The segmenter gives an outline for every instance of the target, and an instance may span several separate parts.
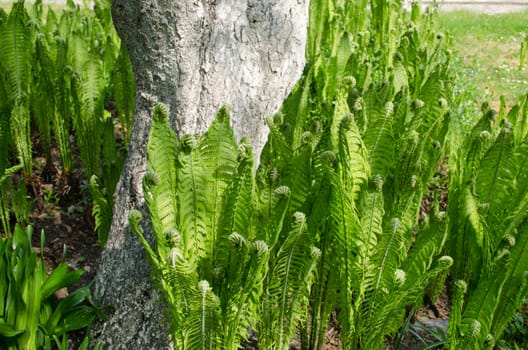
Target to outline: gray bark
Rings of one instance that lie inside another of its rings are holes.
[[[140,181],[146,169],[146,146],[150,123],[150,114],[155,101],[169,105],[171,122],[179,134],[204,132],[220,107],[225,104],[231,109],[233,127],[238,138],[245,136],[249,137],[256,155],[260,154],[267,136],[264,118],[277,111],[284,99],[300,76],[304,65],[304,54],[308,8],[308,0],[112,0],[113,20],[123,41],[128,48],[135,73],[137,90],[136,111],[127,161],[116,191],[113,223],[106,249],[103,253],[96,281],[96,287],[103,304],[115,306],[116,311],[107,322],[98,326],[93,333],[95,340],[113,349],[159,349],[170,348],[160,298],[150,282],[150,272],[138,240],[128,231],[128,215],[131,209],[145,210]]]

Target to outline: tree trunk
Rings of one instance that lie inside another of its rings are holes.
[[[248,136],[258,158],[268,134],[263,118],[277,111],[284,99],[300,76],[303,68],[308,8],[308,0],[112,0],[113,19],[119,34],[129,51],[136,79],[136,111],[127,161],[116,191],[113,223],[108,242],[102,256],[96,282],[97,291],[103,304],[115,306],[116,311],[108,321],[93,331],[94,339],[113,349],[161,349],[170,347],[167,335],[168,328],[163,316],[163,306],[150,281],[150,272],[138,240],[129,232],[128,215],[131,209],[138,209],[145,213],[141,182],[146,166],[146,147],[152,108],[155,102],[162,102],[169,106],[171,122],[179,134],[204,132],[222,105],[229,106],[236,137]]]

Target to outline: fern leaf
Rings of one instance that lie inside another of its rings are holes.
[[[113,74],[113,94],[115,99],[118,112],[119,120],[121,126],[124,134],[124,142],[127,146],[130,139],[130,135],[135,105],[135,83],[130,60],[125,45],[121,43]]]
[[[365,145],[361,137],[357,126],[351,114],[341,118],[339,129],[338,154],[343,178],[350,178],[352,182],[351,194],[354,200],[358,199],[359,194],[363,185],[367,184],[370,173],[368,161],[368,153]]]
[[[491,331],[495,339],[499,339],[502,333],[514,315],[517,309],[521,306],[528,291],[528,226],[525,221],[522,226],[517,228],[518,232],[517,236],[510,235],[506,237],[505,242],[507,247],[511,247],[508,268],[503,274],[506,281],[500,297],[492,324]]]
[[[512,191],[513,177],[516,172],[516,167],[515,158],[513,152],[513,142],[511,130],[505,127],[491,148],[485,154],[480,164],[480,168],[476,177],[476,194],[480,196],[482,203],[486,203],[489,207],[488,214],[488,221],[493,229],[496,223],[500,223],[500,217],[503,213],[503,206]]]
[[[382,236],[383,232],[383,225],[384,207],[381,178],[378,176],[372,189],[364,192],[359,206],[361,222],[361,244],[359,244],[359,256],[358,261],[359,265],[360,277],[357,286],[359,294],[357,301],[360,303],[366,290],[364,282],[368,272],[372,269],[371,262],[371,258],[377,244],[378,238]]]
[[[184,349],[197,350],[216,349],[220,344],[216,336],[218,332],[215,328],[218,326],[216,321],[218,318],[218,300],[212,291],[207,281],[200,281],[196,289],[196,295],[191,306],[190,314],[185,323],[185,327],[184,334],[185,338]]]
[[[312,253],[309,236],[307,238],[306,229],[307,223],[304,214],[297,212],[294,216],[291,231],[278,252],[270,278],[268,289],[271,310],[266,310],[273,313],[270,319],[272,324],[263,326],[271,327],[276,342],[273,348],[280,349],[287,349],[296,329],[298,320],[304,312],[301,308],[305,304],[305,300],[308,296],[307,283],[312,272],[314,259],[319,255]]]
[[[462,318],[462,313],[463,309],[464,299],[467,289],[467,284],[462,280],[457,280],[454,284],[453,293],[451,298],[452,302],[451,303],[451,313],[447,331],[450,340],[449,347],[452,350],[458,349],[457,347],[458,341],[461,337],[458,331]]]
[[[70,84],[71,74],[68,70],[67,57],[67,44],[64,38],[55,37],[57,45],[55,62],[56,68],[56,88],[55,92],[56,100],[56,109],[53,120],[53,128],[57,144],[61,157],[63,169],[66,174],[70,172],[72,165],[72,158],[70,142],[69,138],[70,134],[70,122],[71,109],[70,95],[72,94],[69,88]]]
[[[165,106],[159,104],[154,107],[153,116],[147,149],[147,156],[148,160],[147,169],[151,172],[156,173],[160,181],[154,192],[150,194],[146,192],[145,196],[147,200],[151,197],[155,198],[155,202],[152,206],[148,206],[151,213],[155,210],[158,220],[153,220],[153,227],[158,237],[162,237],[163,233],[167,230],[175,229],[179,227],[179,223],[177,211],[178,207],[177,198],[177,185],[178,181],[177,172],[177,151],[178,143],[176,134],[170,127],[168,123],[168,112]]]
[[[0,45],[2,49],[0,56],[2,59],[2,65],[6,72],[6,80],[10,99],[14,101],[18,104],[23,104],[23,102],[28,96],[31,57],[30,56],[30,39],[28,30],[26,25],[27,17],[23,1],[18,1],[13,5],[6,24],[0,34]]]
[[[492,273],[485,277],[480,279],[478,283],[472,291],[468,300],[460,327],[461,332],[464,336],[465,344],[478,348],[483,345],[491,329],[492,324],[496,309],[498,305],[505,281],[504,272],[507,268],[509,257],[509,251],[502,251],[496,258]],[[474,327],[478,322],[478,328]]]
[[[293,152],[295,153],[292,156],[288,161],[283,174],[280,178],[284,179],[281,181],[283,186],[287,186],[289,190],[289,194],[287,197],[287,215],[290,215],[297,211],[302,210],[311,188],[311,147],[306,145]]]
[[[208,242],[207,252],[211,252],[214,261],[215,254],[214,249],[217,238],[217,229],[219,224],[222,207],[222,199],[227,187],[233,180],[237,174],[237,146],[233,131],[230,125],[229,111],[224,106],[218,113],[215,119],[205,134],[201,137],[199,148],[204,171],[209,174],[206,185],[210,190],[207,195],[207,215],[209,219],[207,228],[208,238]]]
[[[91,136],[101,134],[103,113],[103,93],[102,66],[100,62],[94,59],[88,59],[84,64],[81,76],[80,87],[78,91],[80,104],[80,114],[73,118],[75,130],[78,136],[78,141],[81,158],[88,174],[100,174],[99,169],[101,146],[101,138]]]
[[[204,171],[199,150],[197,147],[197,142],[193,136],[187,135],[181,140],[187,152],[180,152],[179,160],[181,165],[178,175],[177,195],[179,208],[177,212],[183,239],[185,252],[188,258],[192,257],[197,258],[204,255],[205,249],[205,242],[207,234],[208,221],[207,214],[207,182],[206,177],[210,175]],[[170,207],[167,207],[169,213]],[[175,213],[172,209],[170,212]]]
[[[23,105],[15,105],[11,113],[11,135],[14,141],[20,163],[23,165],[24,175],[29,178],[32,173],[32,144],[30,136],[30,117],[29,110]]]
[[[47,164],[51,164],[51,123],[52,117],[55,111],[55,97],[53,93],[55,89],[53,71],[53,64],[46,36],[43,32],[36,33],[35,46],[35,54],[33,58],[33,80],[32,84],[42,93],[34,94],[33,92],[31,100],[31,109],[38,128],[39,134],[42,140],[44,150],[46,154],[46,160]]]
[[[388,169],[392,168],[392,163],[394,158],[392,146],[394,142],[392,133],[393,117],[393,103],[386,100],[385,92],[383,90],[378,93],[373,90],[365,97],[369,126],[363,138],[365,144],[369,152],[369,162],[372,174],[379,174],[385,178],[388,174]]]
[[[245,237],[251,237],[251,214],[255,206],[255,200],[253,172],[253,156],[249,146],[242,144],[240,147],[243,153],[237,171],[236,177],[229,186],[225,195],[225,202],[223,206],[220,225],[222,232],[220,232],[221,237],[228,237],[232,232],[237,232],[241,234]]]
[[[215,242],[212,242],[213,247],[212,254],[213,264],[222,268],[225,270],[225,280],[222,285],[230,286],[238,280],[243,268],[244,261],[247,251],[241,251],[241,249],[247,249],[248,245],[247,240],[252,238],[251,220],[255,204],[255,200],[253,170],[253,159],[248,146],[242,145],[243,153],[247,153],[240,161],[239,167],[235,178],[226,190],[224,197],[224,201],[218,228],[218,236]],[[220,297],[224,304],[227,299],[226,290],[223,287]],[[237,237],[241,239],[233,241]]]
[[[357,268],[358,245],[368,245],[368,242],[361,242],[361,225],[357,213],[357,209],[352,197],[351,185],[347,179],[342,180],[337,177],[337,175],[329,168],[328,175],[332,188],[332,192],[329,205],[329,230],[324,234],[332,234],[331,245],[329,248],[333,255],[331,264],[336,264],[341,266],[340,271],[335,272],[337,279],[337,287],[340,291],[336,301],[341,309],[342,313],[340,316],[343,326],[343,337],[346,345],[350,338],[350,334],[353,330],[353,324],[350,303],[352,299],[352,285]]]
[[[108,237],[112,221],[112,213],[113,201],[107,197],[106,193],[102,187],[102,185],[97,177],[94,175],[90,178],[89,185],[90,194],[93,204],[93,215],[95,219],[95,230],[97,231],[98,235],[99,244],[104,247]]]

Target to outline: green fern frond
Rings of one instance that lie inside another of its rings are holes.
[[[369,152],[369,162],[372,174],[379,174],[385,177],[388,175],[388,170],[391,169],[394,158],[392,146],[394,142],[392,130],[394,120],[393,115],[393,111],[394,107],[392,102],[387,100],[386,93],[383,88],[379,93],[372,89],[365,98],[368,118],[368,127],[366,132],[363,136],[363,140]]]
[[[130,60],[125,46],[122,42],[121,44],[112,75],[113,87],[113,95],[115,99],[119,117],[119,121],[124,133],[124,141],[126,146],[129,142],[135,105],[135,83]]]
[[[16,104],[24,104],[24,100],[28,99],[28,93],[30,73],[30,64],[31,60],[30,53],[30,35],[26,26],[27,14],[25,10],[23,1],[17,1],[13,6],[6,23],[0,33],[0,46],[2,49],[0,56],[2,59],[2,66],[6,73],[6,80],[9,94],[12,101],[16,101]]]
[[[451,310],[450,319],[447,330],[450,341],[449,345],[449,349],[454,350],[458,349],[458,341],[461,336],[458,330],[462,320],[462,315],[465,296],[467,289],[467,284],[462,280],[455,281],[452,295],[451,300]]]
[[[30,134],[30,113],[26,106],[16,104],[11,111],[11,135],[15,144],[19,161],[23,166],[24,174],[27,178],[31,177],[32,171],[32,144]]]
[[[309,292],[307,283],[312,272],[314,260],[318,258],[312,254],[311,241],[307,234],[307,222],[304,214],[296,212],[294,218],[291,229],[286,239],[278,251],[269,281],[268,290],[269,305],[266,309],[273,314],[267,320],[272,324],[263,324],[263,327],[270,327],[275,342],[272,348],[279,349],[287,349],[296,329],[297,323],[304,311],[302,307],[306,302]]]
[[[362,186],[366,184],[370,175],[370,168],[368,162],[368,151],[360,135],[359,130],[352,114],[348,114],[341,119],[339,127],[339,139],[338,137],[339,159],[343,178],[350,178],[352,182],[352,196],[354,200],[358,199]]]
[[[492,326],[490,331],[496,339],[499,339],[502,333],[514,315],[517,309],[521,306],[528,291],[528,226],[525,221],[523,225],[517,228],[518,232],[516,237],[510,236],[505,239],[505,244],[511,251],[509,258],[508,270],[502,272],[506,281],[500,297],[500,301],[497,306]]]
[[[266,121],[270,131],[267,142],[261,155],[261,164],[266,164],[275,168],[283,169],[285,163],[290,158],[293,152],[291,146],[288,142],[284,134],[281,130],[281,127],[286,128],[287,126],[283,124],[284,120],[282,114],[279,114],[273,117],[268,117]]]
[[[521,273],[523,274],[513,276],[505,282],[503,289],[493,320],[490,332],[493,335],[494,339],[500,339],[504,332],[504,331],[515,315],[515,314],[522,306],[525,300],[525,298],[528,292],[528,272]]]
[[[78,88],[78,97],[80,105],[80,115],[74,116],[73,120],[80,152],[80,156],[88,174],[99,174],[101,145],[101,139],[92,135],[101,135],[103,112],[103,92],[102,67],[101,63],[92,57],[83,62],[82,71]]]
[[[178,176],[177,171],[178,142],[176,134],[170,127],[168,123],[168,115],[165,105],[157,104],[154,108],[153,115],[147,148],[147,156],[148,160],[147,167],[147,171],[156,173],[160,180],[159,185],[152,189],[152,193],[145,191],[145,196],[147,200],[155,200],[149,208],[152,214],[155,210],[155,217],[159,220],[153,220],[153,227],[158,237],[161,237],[164,232],[169,229],[174,229],[179,227],[177,193]]]
[[[352,299],[353,280],[354,281],[358,268],[358,264],[357,257],[360,250],[359,246],[368,246],[370,242],[362,241],[361,228],[361,224],[353,198],[352,185],[350,180],[344,179],[339,179],[337,174],[329,167],[327,175],[331,185],[331,195],[328,210],[329,219],[328,224],[328,231],[324,233],[331,236],[329,249],[333,256],[331,260],[331,264],[336,264],[341,266],[340,270],[332,273],[336,275],[336,284],[335,288],[339,290],[339,294],[335,294],[337,306],[341,308],[342,313],[340,317],[343,327],[343,338],[346,345],[353,331],[352,315],[349,304]]]
[[[70,124],[71,106],[70,97],[71,93],[70,89],[71,69],[67,63],[67,53],[68,49],[66,40],[58,35],[55,37],[56,45],[56,56],[55,60],[56,72],[54,75],[56,78],[55,92],[56,100],[56,109],[53,120],[53,129],[61,157],[63,169],[66,174],[70,172],[72,165],[72,156],[70,142],[69,138],[70,134]]]
[[[287,186],[289,193],[286,197],[288,202],[287,207],[287,215],[290,215],[297,211],[305,209],[303,207],[311,189],[311,159],[312,151],[310,145],[305,145],[294,152],[292,156],[287,162],[282,178],[282,186]]]
[[[212,291],[207,281],[201,280],[196,288],[195,296],[191,306],[190,314],[185,323],[184,336],[185,337],[184,348],[191,350],[197,350],[216,349],[221,345],[218,336],[219,333],[216,328],[217,326],[219,301]]]
[[[395,272],[400,263],[399,259],[401,253],[400,250],[402,247],[402,232],[401,221],[397,218],[395,218],[385,227],[383,235],[379,239],[377,247],[371,259],[373,268],[366,281],[367,285],[367,301],[363,306],[361,311],[364,319],[369,320],[378,312],[393,284]]]
[[[158,272],[158,275],[154,275],[164,291],[172,318],[172,322],[171,327],[175,335],[174,339],[177,345],[183,346],[184,340],[184,332],[186,320],[191,311],[191,305],[195,291],[195,287],[198,282],[198,274],[195,266],[184,259],[181,249],[173,246],[165,260],[162,270]]]
[[[112,207],[113,201],[107,197],[107,195],[98,178],[94,175],[90,178],[89,185],[90,195],[92,199],[93,205],[92,213],[95,219],[95,230],[97,231],[98,235],[99,244],[104,247],[108,237],[112,221]]]
[[[223,209],[220,217],[219,234],[218,239],[222,240],[226,238],[234,232],[238,232],[245,237],[252,238],[253,235],[251,227],[251,216],[256,204],[254,177],[253,176],[253,158],[250,147],[242,144],[241,146],[244,150],[245,156],[240,159],[237,171],[236,176],[231,182],[226,190],[224,197]]]
[[[310,113],[309,98],[310,100],[311,86],[313,77],[313,70],[309,70],[283,103],[281,110],[283,117],[283,125],[288,127],[284,128],[283,129],[284,136],[293,151],[302,145],[301,135],[304,132],[305,122]]]
[[[136,235],[139,239],[145,250],[147,254],[147,257],[152,265],[152,268],[156,271],[161,271],[162,261],[160,261],[159,257],[156,253],[151,247],[145,238],[143,234],[143,229],[140,224],[140,222],[142,219],[142,214],[137,210],[131,210],[129,214],[129,223],[132,233]]]
[[[512,191],[513,177],[517,168],[513,151],[513,139],[510,127],[505,127],[498,137],[496,141],[486,153],[480,163],[480,168],[476,177],[476,194],[481,197],[481,202],[485,203],[489,206],[488,213],[488,221],[493,228],[495,222],[500,222],[500,217],[503,213],[503,208]]]
[[[263,284],[268,271],[269,255],[269,246],[263,241],[256,241],[249,243],[246,257],[242,267],[239,271],[240,275],[238,276],[237,283],[232,284],[229,289],[229,300],[224,310],[224,336],[223,345],[228,349],[238,349],[240,345],[240,339],[247,339],[247,329],[250,327],[255,329],[260,309],[260,303],[263,291]]]
[[[178,215],[177,221],[182,233],[185,251],[188,258],[198,258],[204,254],[208,223],[207,210],[208,205],[207,198],[207,178],[208,174],[204,171],[200,153],[192,137],[182,137],[182,146],[187,152],[180,152],[179,159],[181,166],[178,173],[177,186],[178,210],[176,211],[167,206],[167,212],[174,213]]]
[[[485,277],[480,279],[478,283],[472,291],[466,305],[460,327],[460,331],[466,344],[478,348],[483,345],[491,328],[496,309],[499,303],[505,281],[504,271],[508,269],[509,256],[510,252],[504,249],[495,259],[492,273]],[[479,325],[478,329],[474,327],[476,321]]]
[[[442,213],[430,218],[430,221],[426,224],[418,231],[416,240],[413,245],[401,267],[402,270],[407,273],[407,284],[415,284],[418,279],[429,271],[436,257],[441,253],[448,234],[447,228],[447,218]]]
[[[36,123],[46,154],[46,160],[47,164],[51,164],[51,123],[55,109],[55,98],[53,91],[55,90],[54,67],[47,39],[47,35],[39,31],[35,36],[35,53],[33,57],[33,88],[36,88],[41,93],[32,93],[31,104],[32,114]]]
[[[392,279],[392,285],[384,291],[383,302],[382,304],[377,305],[377,310],[368,318],[363,320],[361,328],[365,334],[363,334],[362,345],[366,346],[373,349],[380,349],[383,343],[383,334],[392,334],[397,331],[405,314],[405,306],[409,304],[415,304],[417,298],[421,297],[426,287],[435,276],[450,268],[453,262],[452,258],[445,256],[438,259],[434,265],[426,270],[421,276],[413,276],[404,270],[396,269]]]
[[[208,252],[212,252],[212,256],[215,257],[214,246],[217,238],[219,223],[221,219],[222,199],[227,187],[237,175],[237,146],[233,131],[230,125],[229,111],[224,106],[218,113],[215,119],[201,139],[198,147],[201,154],[201,161],[203,165],[203,170],[209,175],[207,179],[207,185],[210,190],[207,195],[207,214],[209,218],[207,230],[209,246],[206,248]]]
[[[359,206],[362,231],[361,243],[359,247],[360,281],[358,284],[359,298],[356,300],[361,300],[365,290],[365,285],[363,282],[368,272],[371,268],[371,258],[377,244],[378,238],[382,236],[383,232],[384,203],[382,189],[383,184],[380,176],[378,174],[371,189],[364,191]]]

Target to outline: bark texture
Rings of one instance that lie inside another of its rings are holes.
[[[112,0],[112,10],[115,25],[130,54],[136,78],[136,111],[128,157],[116,193],[113,223],[106,249],[103,253],[96,281],[97,290],[103,304],[115,306],[116,310],[109,320],[94,330],[94,339],[113,349],[162,349],[170,348],[167,336],[167,327],[163,320],[163,304],[150,281],[150,272],[138,240],[128,231],[128,215],[131,209],[145,210],[140,181],[146,169],[146,144],[150,126],[150,114],[155,101],[169,105],[171,122],[180,135],[187,133],[203,133],[221,106],[228,105],[232,115],[232,123],[237,137],[248,136],[255,154],[259,155],[267,137],[267,128],[264,122],[265,117],[275,112],[300,76],[303,68],[308,8],[308,0]]]

